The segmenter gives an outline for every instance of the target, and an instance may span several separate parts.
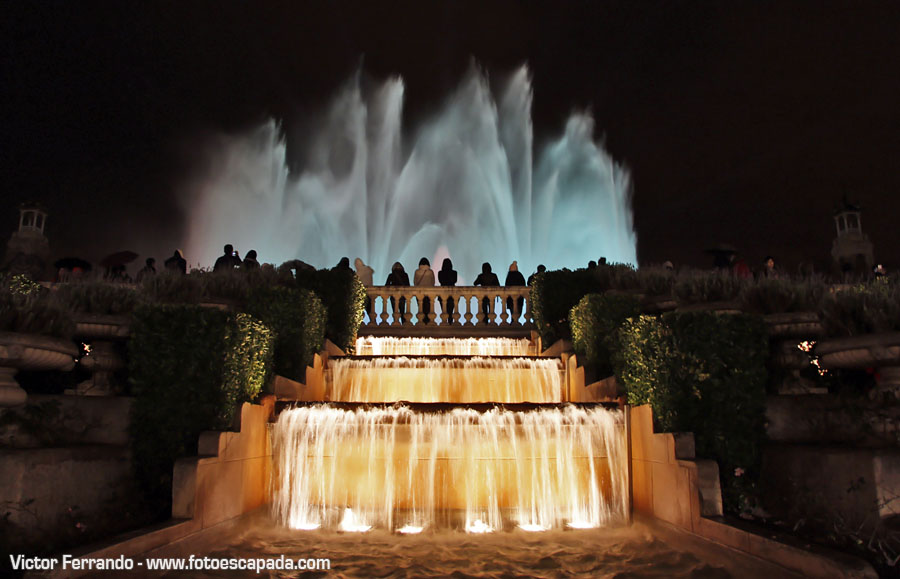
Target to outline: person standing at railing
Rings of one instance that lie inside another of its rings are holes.
[[[537,271],[529,276],[527,283],[527,287],[532,287],[534,279],[537,275],[546,271],[546,266],[542,264],[537,266]]]
[[[458,274],[453,268],[452,262],[450,258],[444,258],[441,269],[438,273],[438,281],[441,286],[455,286],[458,279]],[[451,321],[455,306],[455,298],[448,296],[446,304],[447,318],[448,323]],[[437,299],[438,303],[443,305],[439,296]]]
[[[408,275],[400,262],[395,262],[392,267],[392,270],[385,283],[386,286],[410,286],[410,281]],[[402,323],[406,308],[406,298],[401,297],[399,300],[399,309],[400,321]],[[392,296],[390,300],[392,311],[395,309],[395,300]]]
[[[522,273],[518,271],[517,262],[513,261],[509,268],[504,285],[507,287],[523,287],[527,284]],[[521,314],[524,303],[524,297],[519,297],[516,301],[518,307],[516,311]],[[513,310],[513,299],[509,297],[506,304],[507,308],[511,316],[514,315]],[[510,319],[512,322],[518,321]]]
[[[420,260],[418,269],[414,273],[414,285],[418,287],[433,287],[435,284],[435,278],[433,270],[430,267],[430,263],[428,259],[424,257]],[[425,317],[423,319],[424,323],[428,323],[430,311],[430,298],[424,297],[421,304],[422,310]]]
[[[500,286],[499,280],[496,274],[493,273],[491,266],[487,261],[482,266],[482,273],[478,275],[473,285],[486,287],[495,286]],[[482,311],[484,315],[484,322],[488,324],[488,317],[491,307],[492,300],[486,297],[482,301]]]

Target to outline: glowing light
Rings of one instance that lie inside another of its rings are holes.
[[[524,531],[531,532],[541,532],[549,530],[549,528],[539,524],[526,523],[524,524],[519,524],[518,527]]]
[[[344,514],[339,526],[339,530],[346,532],[356,532],[360,533],[369,531],[372,527],[359,520],[358,518],[350,507],[344,509]]]
[[[416,526],[408,524],[398,529],[397,528],[397,532],[403,534],[419,534],[424,530],[424,526]]]
[[[569,522],[566,526],[573,529],[591,529],[599,527],[597,524],[590,521],[575,520]]]
[[[495,530],[480,519],[475,519],[472,523],[467,522],[465,529],[467,533],[481,534],[486,533],[490,533]]]
[[[306,531],[310,531],[319,529],[321,525],[318,523],[298,523],[290,525],[294,529]]]

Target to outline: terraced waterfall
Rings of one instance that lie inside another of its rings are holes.
[[[273,430],[273,508],[280,522],[295,529],[331,528],[350,532],[380,528],[407,534],[435,528],[454,528],[474,533],[507,530],[517,527],[533,532],[558,528],[596,528],[625,520],[628,506],[626,463],[622,413],[599,405],[565,403],[563,365],[558,358],[538,358],[528,340],[500,339],[361,338],[356,349],[363,355],[330,359],[326,398],[330,403],[300,405],[282,412]]]

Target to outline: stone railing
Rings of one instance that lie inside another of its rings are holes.
[[[364,330],[412,327],[417,329],[464,330],[529,330],[532,326],[530,291],[529,287],[483,287],[479,286],[439,287],[418,287],[376,286],[367,288],[368,297],[366,317],[360,329]]]

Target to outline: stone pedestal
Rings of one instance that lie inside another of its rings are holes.
[[[895,403],[900,400],[900,332],[887,332],[872,334],[827,340],[818,343],[815,348],[821,366],[825,368],[845,368],[858,369],[875,368],[880,378],[877,386],[871,393],[872,397],[888,403]]]
[[[792,313],[771,314],[764,317],[768,326],[773,362],[776,368],[782,370],[784,374],[775,388],[777,394],[786,395],[827,394],[827,389],[816,384],[813,380],[803,377],[800,373],[811,366],[808,354],[797,347],[801,342],[815,339],[822,334],[822,327],[815,312],[790,312]]]
[[[74,390],[66,391],[67,394],[98,396],[110,396],[116,394],[113,373],[125,366],[125,361],[117,350],[117,343],[127,338],[130,334],[129,318],[121,316],[88,315],[76,319],[76,335],[90,344],[90,352],[78,362],[81,367],[91,372],[91,378],[80,383]]]

